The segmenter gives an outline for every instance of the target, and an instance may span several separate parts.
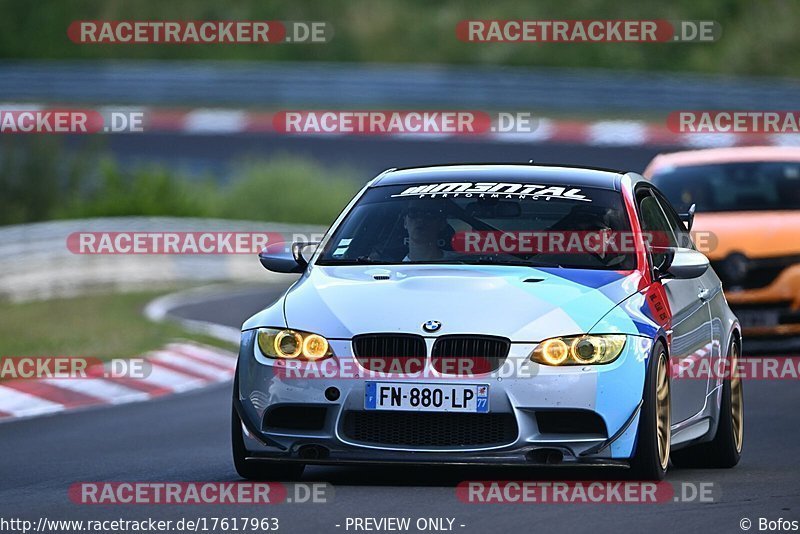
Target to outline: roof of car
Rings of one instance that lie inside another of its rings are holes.
[[[658,155],[650,163],[644,173],[645,176],[651,176],[656,170],[666,167],[672,167],[743,162],[766,161],[800,161],[800,147],[778,146],[750,146],[746,147],[733,147],[683,151]]]
[[[619,189],[619,181],[624,173],[620,171],[596,168],[559,165],[521,164],[462,164],[392,169],[385,172],[373,181],[372,186],[381,186],[463,181],[484,182],[510,182],[555,185],[565,184],[579,186],[612,189]]]

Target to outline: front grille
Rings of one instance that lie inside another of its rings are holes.
[[[432,350],[432,366],[440,373],[455,375],[472,375],[496,371],[502,366],[510,350],[510,341],[505,338],[486,336],[449,335],[437,339]]]
[[[518,432],[516,420],[511,413],[489,413],[483,414],[471,413],[351,411],[345,414],[343,425],[343,434],[350,440],[366,444],[414,447],[447,447],[504,445],[512,442],[517,438]]]
[[[353,337],[353,349],[355,357],[361,366],[370,371],[388,373],[403,373],[410,374],[419,373],[424,370],[426,355],[426,345],[424,340],[421,336],[409,334],[368,334]]]

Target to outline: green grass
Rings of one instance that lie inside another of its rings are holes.
[[[214,217],[222,218],[292,222],[327,225],[331,223],[370,176],[344,168],[327,168],[313,161],[284,156],[266,162],[248,161],[241,165],[231,183],[223,187],[219,199],[210,209]]]
[[[606,68],[632,70],[715,72],[729,74],[797,76],[800,71],[800,32],[796,31],[800,13],[800,3],[795,0],[595,0],[541,0],[534,2],[522,0],[442,0],[435,2],[424,0],[244,0],[232,3],[215,0],[192,0],[123,2],[119,0],[39,0],[0,0],[0,58],[111,59],[309,60],[355,62],[397,62]],[[266,20],[327,21],[333,26],[334,39],[326,44],[236,45],[84,45],[72,43],[67,37],[67,28],[73,20]],[[455,36],[455,25],[464,19],[628,19],[713,20],[722,24],[722,39],[713,43],[682,44],[660,43],[547,44],[525,43],[461,43]]]
[[[154,323],[145,318],[141,313],[148,302],[165,292],[161,291],[95,295],[24,303],[0,303],[0,356],[77,356],[104,359],[134,357],[158,348],[171,341],[179,338],[190,339],[231,350],[231,345],[210,337],[188,333],[177,324],[170,322]]]
[[[349,168],[323,165],[313,160],[280,154],[268,160],[251,159],[240,161],[229,177],[191,176],[169,167],[148,165],[125,170],[99,147],[93,146],[74,153],[64,150],[57,140],[42,137],[18,139],[0,137],[0,225],[60,219],[125,216],[150,216],[199,217],[327,225],[331,223],[368,177]]]

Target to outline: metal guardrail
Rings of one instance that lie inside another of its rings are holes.
[[[127,290],[169,287],[179,282],[242,281],[264,282],[282,280],[287,276],[270,273],[261,266],[255,254],[215,255],[207,254],[159,255],[138,254],[100,255],[84,255],[71,253],[67,245],[67,237],[74,232],[277,232],[285,234],[317,234],[325,231],[324,227],[317,226],[229,220],[163,217],[119,217],[47,222],[0,227],[0,300],[23,301],[73,296],[101,289]]]
[[[800,108],[800,79],[738,78],[707,75],[543,68],[497,67],[451,67],[422,65],[262,62],[148,61],[0,61],[0,100],[73,103],[181,106],[191,105],[264,107],[299,106],[371,107],[389,105],[401,107],[422,106],[453,106],[483,109],[556,109],[582,112],[591,110],[668,111],[679,109],[794,109]]]

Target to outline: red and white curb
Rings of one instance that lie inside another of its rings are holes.
[[[145,401],[171,394],[184,392],[231,380],[235,370],[236,358],[234,353],[201,344],[183,342],[167,344],[163,349],[151,352],[143,356],[150,364],[151,371],[146,378],[134,378],[128,377],[104,378],[102,364],[91,365],[87,370],[87,378],[74,379],[48,378],[0,382],[0,422],[61,412],[94,406],[113,405]]]
[[[484,134],[431,134],[427,133],[371,134],[372,138],[410,139],[436,141],[452,139],[468,139],[510,143],[542,143],[546,142],[571,143],[592,146],[676,146],[700,148],[757,145],[800,146],[800,135],[792,134],[771,135],[761,134],[679,134],[671,131],[663,124],[632,120],[577,121],[542,118],[537,118],[537,127],[533,132],[519,133],[488,132]],[[145,109],[146,131],[197,134],[279,133],[273,125],[274,113],[229,109],[205,109],[167,110],[151,108]],[[305,133],[287,134],[282,135],[300,137],[340,137],[348,135],[343,133]]]
[[[253,110],[208,108],[186,108],[172,109],[125,106],[127,107],[99,107],[99,112],[144,112],[144,133],[178,133],[190,135],[223,135],[257,133],[284,135],[288,137],[309,137],[332,138],[348,136],[403,140],[424,140],[432,142],[461,139],[507,143],[522,143],[533,144],[551,142],[603,147],[624,146],[668,146],[692,148],[705,148],[762,145],[785,146],[800,146],[800,134],[711,133],[681,134],[671,131],[666,125],[666,117],[662,123],[636,120],[610,120],[588,121],[554,119],[535,116],[537,127],[533,132],[515,133],[488,132],[482,134],[384,133],[354,135],[343,133],[279,133],[274,124],[276,113]],[[0,111],[33,111],[58,108],[53,104],[0,103]],[[66,108],[77,106],[60,106]]]

